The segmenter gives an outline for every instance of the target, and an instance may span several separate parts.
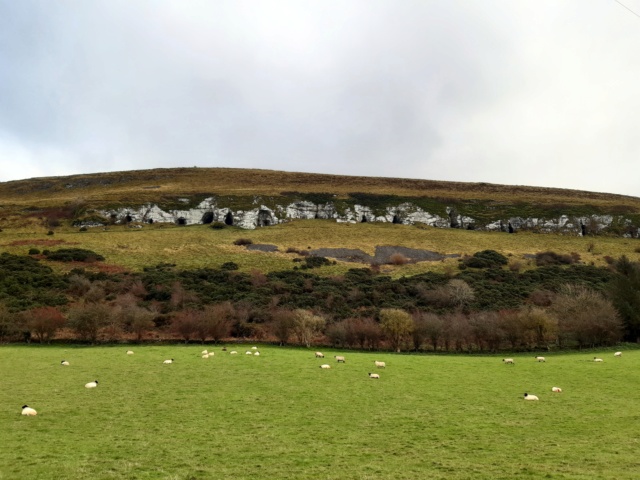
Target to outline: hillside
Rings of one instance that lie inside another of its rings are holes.
[[[640,226],[640,198],[611,194],[535,187],[390,178],[357,177],[258,170],[203,168],[193,167],[40,178],[0,183],[0,227],[29,225],[43,219],[81,222],[137,221],[147,223],[158,221],[189,224],[222,221],[247,228],[274,224],[297,218],[331,218],[346,222],[381,221],[410,224],[421,223],[436,226],[506,231],[509,222],[519,229],[550,231],[561,230],[582,232],[635,236]],[[149,210],[150,205],[160,212],[154,217]]]

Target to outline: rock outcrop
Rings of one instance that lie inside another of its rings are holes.
[[[316,204],[309,201],[300,201],[272,207],[257,203],[254,208],[233,210],[216,202],[215,198],[211,197],[204,200],[194,208],[188,209],[163,210],[155,204],[134,208],[124,208],[117,210],[100,212],[104,217],[113,219],[118,223],[134,222],[145,223],[173,223],[183,225],[205,224],[219,222],[247,229],[269,226],[296,219],[331,219],[343,223],[382,222],[410,225],[421,224],[441,228],[453,228],[494,231],[512,231],[525,230],[562,233],[581,235],[586,232],[597,233],[614,225],[625,225],[625,236],[639,237],[640,229],[623,216],[605,215],[575,216],[561,215],[556,218],[523,218],[519,217],[501,218],[483,222],[473,218],[459,214],[454,207],[446,207],[446,217],[428,212],[417,206],[408,202],[386,207],[382,213],[377,213],[369,206],[357,204],[339,209],[332,203]]]

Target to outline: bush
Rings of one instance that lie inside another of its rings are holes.
[[[239,268],[239,266],[234,262],[226,262],[222,264],[220,268],[223,270],[227,271],[238,270]]]
[[[476,252],[473,256],[463,259],[463,266],[474,268],[497,268],[508,264],[508,258],[493,250],[485,250],[480,252]]]
[[[403,255],[399,253],[395,253],[395,254],[390,255],[388,263],[392,265],[404,265],[408,263],[409,263],[409,259]]]
[[[318,256],[310,256],[305,259],[305,264],[306,268],[316,268],[331,264],[331,260],[330,262],[326,257]]]
[[[239,238],[234,241],[233,244],[239,246],[244,246],[253,244],[253,242],[251,239],[245,238]]]
[[[215,230],[220,230],[226,228],[227,226],[225,223],[221,222],[213,222],[209,227]]]
[[[47,233],[47,235],[52,236],[50,235],[54,235],[54,232],[51,230],[50,229]]]
[[[577,262],[580,258],[578,254],[560,254],[550,251],[537,253],[535,258],[536,266],[563,265],[569,265]]]
[[[75,261],[84,262],[104,261],[104,257],[90,250],[75,248],[70,248],[66,249],[60,249],[56,251],[50,252],[46,250],[42,252],[47,256],[47,259],[56,261],[69,262]]]
[[[83,227],[80,227],[79,231],[81,232],[85,232],[87,231],[87,227],[85,226],[81,226]]]
[[[40,254],[40,250],[36,248],[30,248],[28,252],[29,255],[36,255]]]

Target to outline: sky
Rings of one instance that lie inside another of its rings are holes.
[[[228,167],[565,188],[640,196],[640,58],[640,0],[299,0],[0,0],[0,182],[36,177],[142,169],[182,167]]]

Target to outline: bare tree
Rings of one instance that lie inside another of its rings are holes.
[[[70,308],[68,315],[68,325],[84,340],[95,343],[102,328],[107,325],[111,317],[111,310],[105,303],[82,303]]]
[[[56,331],[63,327],[66,320],[63,314],[56,307],[38,307],[25,312],[23,314],[27,328],[37,337],[40,343],[46,342],[50,344],[50,340],[55,336]]]
[[[196,335],[198,327],[198,320],[199,312],[191,309],[176,312],[172,319],[171,326],[172,331],[180,336],[187,343]]]
[[[294,322],[293,331],[300,343],[310,348],[314,336],[321,332],[327,321],[322,317],[314,314],[308,310],[298,309],[294,311]]]

